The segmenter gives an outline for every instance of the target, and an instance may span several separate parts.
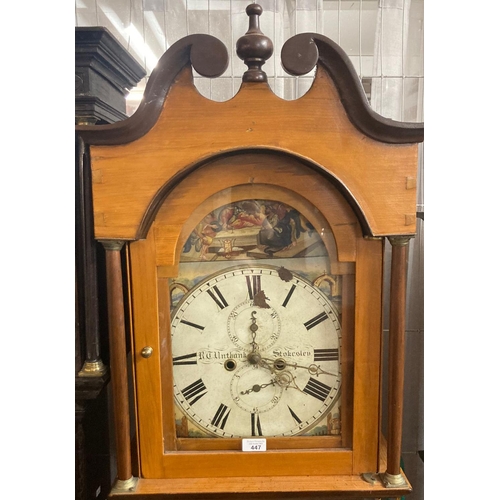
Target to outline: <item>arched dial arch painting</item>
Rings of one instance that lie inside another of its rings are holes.
[[[341,436],[340,396],[342,375],[341,276],[330,276],[330,260],[321,236],[311,222],[294,207],[276,200],[245,199],[219,206],[202,217],[183,245],[178,276],[170,282],[172,317],[171,327],[174,390],[176,405],[176,432],[178,437],[312,436],[317,435]]]

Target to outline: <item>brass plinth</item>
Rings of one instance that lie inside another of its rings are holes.
[[[406,480],[402,474],[395,475],[385,472],[382,476],[383,485],[387,488],[400,488],[405,486],[409,486]]]
[[[138,482],[138,478],[131,475],[130,479],[124,480],[117,479],[110,493],[134,492],[137,486]]]
[[[85,361],[85,362],[82,368],[78,373],[78,376],[85,377],[101,377],[107,373],[108,369],[99,358],[98,360],[94,361]]]

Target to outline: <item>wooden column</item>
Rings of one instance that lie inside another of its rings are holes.
[[[131,459],[130,424],[128,393],[127,361],[126,352],[125,323],[124,302],[122,278],[121,258],[120,251],[123,245],[123,241],[106,240],[101,242],[106,250],[106,276],[110,349],[110,362],[111,382],[113,394],[113,402],[116,444],[117,464],[117,489],[130,489],[133,483]]]
[[[388,401],[388,434],[387,438],[388,444],[387,468],[384,478],[385,487],[399,487],[406,482],[400,470],[402,435],[404,376],[406,305],[407,261],[407,252],[410,236],[389,237],[392,248],[390,295],[389,339]]]

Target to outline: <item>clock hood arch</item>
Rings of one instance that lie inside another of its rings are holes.
[[[183,182],[191,175],[205,166],[220,164],[224,170],[216,173],[217,179],[222,181],[219,188],[224,189],[238,185],[243,182],[257,183],[254,177],[246,174],[245,170],[236,173],[234,166],[244,165],[249,160],[247,168],[253,168],[261,163],[269,175],[264,174],[260,182],[264,184],[276,184],[284,186],[290,184],[283,179],[284,184],[280,184],[280,181],[270,181],[272,174],[271,167],[276,163],[283,165],[289,163],[299,170],[304,167],[305,171],[318,174],[317,183],[323,179],[325,184],[330,183],[345,199],[356,216],[364,234],[370,234],[370,230],[365,216],[360,205],[345,186],[334,176],[330,170],[309,160],[282,150],[267,148],[253,148],[251,149],[236,149],[215,154],[210,158],[201,160],[181,170],[178,175],[168,181],[155,195],[149,204],[138,228],[136,239],[141,239],[145,238],[157,213],[167,197],[171,195],[179,184]],[[297,186],[297,194],[302,194],[298,191],[308,192],[307,185]],[[213,183],[212,195],[218,188],[217,183]],[[233,184],[231,180],[234,174],[236,179]],[[208,178],[203,182],[209,182]]]
[[[325,69],[338,91],[343,105],[352,123],[366,135],[382,142],[398,144],[423,142],[424,130],[422,123],[398,122],[381,116],[370,107],[355,70],[347,54],[341,47],[326,36],[316,33],[302,33],[292,37],[283,45],[281,53],[282,65],[287,73],[298,76],[307,74],[318,65]],[[200,75],[210,78],[220,77],[228,67],[229,61],[227,49],[223,43],[215,37],[207,34],[193,34],[182,38],[176,42],[163,54],[148,80],[143,99],[137,111],[129,119],[113,124],[97,126],[78,126],[77,130],[84,134],[87,143],[97,145],[117,145],[133,141],[143,136],[154,126],[160,115],[168,93],[182,70],[192,66]]]
[[[157,203],[163,192],[202,163],[224,152],[265,149],[275,150],[304,159],[311,165],[321,165],[324,173],[337,181],[356,209],[366,236],[412,235],[416,232],[417,143],[423,141],[423,129],[420,125],[399,123],[379,116],[369,108],[349,59],[337,45],[320,35],[304,34],[293,38],[284,47],[283,63],[294,75],[300,71],[293,62],[293,52],[303,51],[303,46],[317,48],[317,68],[312,88],[300,99],[289,101],[277,97],[266,82],[243,82],[234,98],[225,102],[215,102],[200,95],[193,82],[192,66],[203,75],[214,77],[223,72],[227,63],[226,50],[221,42],[208,35],[193,35],[179,41],[168,50],[151,76],[143,101],[134,115],[120,123],[101,126],[77,126],[77,131],[86,145],[84,154],[89,160],[91,169],[95,235],[97,239],[135,240],[142,237]]]
[[[337,255],[340,262],[354,262],[356,258],[356,239],[362,236],[361,224],[356,214],[339,189],[316,169],[291,156],[267,151],[220,156],[216,159],[200,165],[158,198],[158,205],[155,211],[155,220],[151,222],[157,248],[157,266],[175,267],[179,261],[181,249],[194,227],[212,210],[227,203],[228,198],[234,202],[249,199],[263,199],[274,200],[288,204],[299,210],[318,229],[325,228],[324,242],[330,254]]]

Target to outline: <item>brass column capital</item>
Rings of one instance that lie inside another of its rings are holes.
[[[413,235],[399,235],[395,236],[389,236],[387,237],[392,246],[399,246],[397,247],[407,246],[412,238],[415,236]]]
[[[122,248],[124,244],[124,240],[99,240],[99,241],[103,246],[106,251],[120,251]]]
[[[81,126],[82,125],[95,125],[97,122],[97,118],[89,116],[76,116],[75,119],[75,125]]]

